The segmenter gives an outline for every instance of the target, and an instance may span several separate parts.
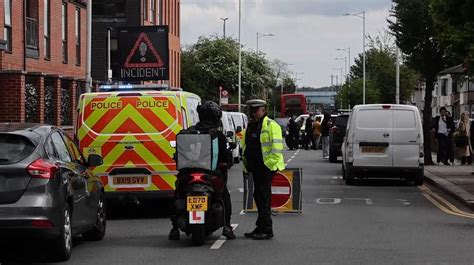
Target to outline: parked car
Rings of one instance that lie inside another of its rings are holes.
[[[332,164],[333,163],[337,162],[337,158],[338,156],[342,156],[341,150],[341,146],[346,133],[347,124],[349,116],[349,113],[342,113],[344,114],[339,114],[336,118],[330,131],[329,146],[329,160]]]
[[[229,143],[233,143],[237,146],[232,151],[234,163],[239,163],[240,161],[240,141],[238,137],[237,136],[236,129],[237,129],[231,116],[230,112],[223,111],[221,120],[223,127],[223,132],[226,136]]]
[[[342,148],[343,162],[342,169],[343,177],[347,184],[353,184],[357,177],[393,177],[398,178],[402,177],[414,181],[415,185],[423,185],[424,169],[423,134],[421,118],[418,110],[415,106],[384,104],[355,106],[347,124],[347,133]]]
[[[23,239],[52,240],[50,247],[52,253],[58,260],[68,260],[71,254],[73,237],[80,234],[87,240],[100,240],[104,237],[106,228],[106,215],[104,189],[100,179],[93,175],[88,168],[102,165],[102,158],[98,155],[90,155],[87,162],[73,141],[59,128],[52,126],[36,124],[9,124],[0,124],[0,240]]]

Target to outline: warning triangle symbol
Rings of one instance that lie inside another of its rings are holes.
[[[124,64],[124,68],[132,68],[137,67],[135,68],[154,67],[163,67],[164,63],[160,56],[157,52],[152,43],[146,34],[143,31],[139,36],[127,58]],[[146,55],[151,52],[156,61],[154,60],[147,62],[148,59]],[[138,62],[131,62],[133,58],[138,58]],[[138,56],[135,56],[138,50]]]

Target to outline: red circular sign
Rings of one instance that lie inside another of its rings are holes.
[[[277,172],[274,177],[271,184],[272,193],[271,202],[271,207],[274,208],[279,208],[287,204],[289,201],[291,197],[292,191],[292,187],[290,182],[288,178],[284,175],[279,172]]]
[[[229,94],[230,93],[226,90],[222,90],[222,95],[223,97],[227,97]]]

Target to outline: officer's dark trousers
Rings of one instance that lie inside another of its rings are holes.
[[[258,213],[258,217],[256,222],[256,226],[264,232],[273,232],[272,228],[271,209],[271,183],[275,172],[270,171],[265,165],[259,165],[254,169],[252,173],[254,184],[254,199],[257,207]]]

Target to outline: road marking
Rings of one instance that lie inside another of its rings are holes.
[[[244,210],[240,210],[242,211],[238,214],[241,215],[245,215],[246,214]]]
[[[341,203],[342,200],[339,198],[318,198],[315,200],[317,204],[326,205],[332,205]]]
[[[459,209],[443,198],[437,194],[433,193],[427,186],[423,185],[423,186],[418,187],[422,192],[423,196],[431,202],[442,211],[448,214],[466,218],[474,219],[474,214],[467,213]]]
[[[410,205],[410,204],[407,200],[403,199],[397,199],[397,201],[398,201],[403,205]]]
[[[350,200],[361,201],[365,201],[367,205],[373,205],[373,201],[369,198],[342,198],[345,200]]]
[[[293,159],[294,159],[296,155],[294,155],[290,158]]]
[[[209,248],[215,250],[217,249],[220,249],[222,246],[226,241],[226,237],[222,236],[217,240],[216,240],[214,244]],[[231,224],[231,225],[233,229],[233,231],[235,231],[238,225],[239,224]]]
[[[244,192],[244,188],[240,188],[238,189],[240,193],[243,193]]]

